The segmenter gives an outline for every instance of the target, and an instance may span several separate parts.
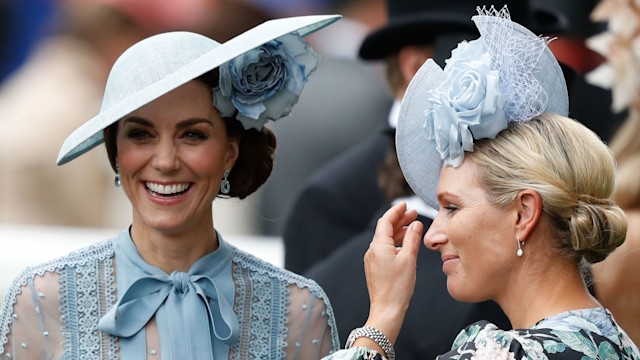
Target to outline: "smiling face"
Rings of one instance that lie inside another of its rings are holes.
[[[438,188],[438,201],[441,209],[424,237],[425,246],[442,254],[443,270],[447,277],[448,290],[452,297],[460,301],[473,302],[495,299],[508,281],[504,279],[511,271],[517,258],[514,250],[516,242],[514,225],[518,213],[510,208],[503,209],[496,207],[488,201],[485,188],[479,182],[480,167],[471,160],[465,159],[459,167],[444,166],[441,172]]]
[[[178,233],[212,226],[212,203],[220,188],[220,182],[226,169],[231,169],[238,155],[238,141],[228,138],[224,121],[212,104],[212,92],[203,82],[191,81],[133,112],[119,121],[116,139],[118,164],[123,188],[133,206],[133,224],[166,233]]]

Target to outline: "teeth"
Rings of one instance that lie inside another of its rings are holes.
[[[183,184],[179,184],[165,185],[148,182],[147,181],[146,186],[152,192],[164,195],[169,195],[179,193],[185,191],[190,187],[188,183]]]

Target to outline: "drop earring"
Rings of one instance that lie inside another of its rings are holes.
[[[231,186],[229,181],[228,179],[229,173],[230,175],[230,170],[225,170],[224,174],[224,178],[222,180],[220,184],[220,189],[221,193],[226,194],[224,195],[229,194]]]
[[[121,182],[120,172],[119,163],[116,162],[116,173],[115,177],[114,182],[115,187],[121,187],[122,183]]]
[[[519,239],[520,238],[516,238],[517,243],[518,247],[518,249],[516,253],[518,257],[522,257],[523,255],[522,245],[524,244],[524,241],[521,242]]]

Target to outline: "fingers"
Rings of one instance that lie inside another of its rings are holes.
[[[422,238],[423,224],[419,221],[414,221],[406,228],[405,234],[402,245],[402,248],[399,253],[399,256],[405,256],[413,258],[416,258],[419,250]]]
[[[406,207],[406,203],[403,202],[392,207],[378,220],[375,233],[373,239],[372,244],[380,243],[381,244],[395,245],[402,242],[406,231],[406,225],[417,218],[417,212],[414,210],[407,211]]]
[[[394,226],[394,241],[395,245],[402,244],[405,234],[407,230],[407,225],[411,223],[417,219],[417,211],[412,209],[406,211],[403,215],[402,219]]]

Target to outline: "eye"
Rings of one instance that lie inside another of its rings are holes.
[[[197,130],[186,130],[183,136],[188,139],[197,140],[203,140],[207,138],[206,134],[204,132]]]
[[[459,207],[455,205],[451,204],[447,204],[449,205],[443,206],[443,207],[448,215],[452,215],[454,213],[459,210]]]
[[[131,130],[127,133],[127,137],[131,139],[143,139],[150,138],[152,134],[148,131],[144,129],[137,128]]]

